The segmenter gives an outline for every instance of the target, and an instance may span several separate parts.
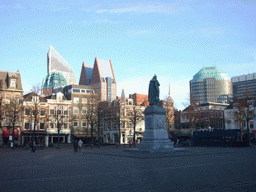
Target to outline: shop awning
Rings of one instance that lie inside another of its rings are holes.
[[[3,130],[3,132],[2,136],[5,137],[9,137],[10,135],[10,134],[9,130]]]
[[[91,135],[81,134],[74,134],[72,135],[79,138],[80,137],[85,138],[86,137],[91,138]],[[93,137],[97,137],[97,135],[93,135]]]

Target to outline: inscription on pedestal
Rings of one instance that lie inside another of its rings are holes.
[[[161,129],[165,128],[165,119],[163,117],[159,117],[157,118],[156,119],[156,123],[155,128],[157,129]]]

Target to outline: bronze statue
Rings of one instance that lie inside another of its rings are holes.
[[[149,87],[149,91],[148,95],[149,105],[158,105],[159,99],[159,87],[160,85],[157,79],[157,77],[155,74],[154,76],[150,82]]]

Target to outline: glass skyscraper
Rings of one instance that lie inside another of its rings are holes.
[[[232,87],[231,80],[227,75],[227,74],[222,71],[215,66],[213,67],[205,67],[201,69],[198,73],[194,75],[192,80],[190,82],[190,100],[191,104],[200,104],[209,102],[224,103],[228,103],[231,99],[232,91]]]
[[[60,73],[65,77],[67,85],[76,85],[76,76],[73,70],[70,66],[59,54],[51,45],[48,53],[47,56],[47,73],[49,74],[53,72],[58,72]]]

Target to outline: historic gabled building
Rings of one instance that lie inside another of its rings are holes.
[[[102,131],[103,138],[103,142],[112,144],[116,143],[127,144],[133,139],[134,133],[134,124],[135,118],[134,113],[137,113],[137,117],[135,131],[135,138],[139,143],[143,137],[143,133],[145,130],[145,125],[144,116],[143,112],[148,104],[147,100],[140,105],[136,105],[134,100],[131,98],[125,98],[124,90],[123,89],[122,94],[120,99],[118,96],[116,100],[103,102],[104,104],[100,110],[99,116],[100,120],[100,131]],[[118,140],[120,136],[120,141]]]
[[[13,136],[13,134],[15,138],[16,144],[20,144],[19,136],[21,132],[22,128],[22,102],[23,92],[20,73],[19,71],[15,72],[7,71],[0,71],[0,137],[0,143],[4,142],[6,145],[9,140],[9,136]]]
[[[49,115],[48,114],[49,109],[48,106],[47,99],[44,97],[40,96],[33,92],[32,92],[23,96],[23,123],[22,144],[25,143],[32,142],[34,138],[35,139],[37,144],[42,143],[40,144],[45,144],[47,134],[48,122]]]
[[[60,139],[60,143],[71,143],[71,106],[72,102],[65,97],[63,93],[59,92],[57,93],[53,93],[52,95],[44,97],[47,99],[48,109],[47,114],[48,118],[47,127],[46,129],[47,135],[45,139],[46,147],[50,143],[57,143],[58,141],[58,129],[60,129],[60,135],[59,133]]]

